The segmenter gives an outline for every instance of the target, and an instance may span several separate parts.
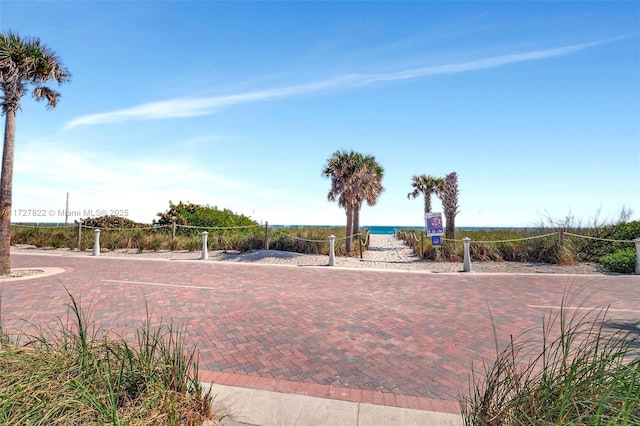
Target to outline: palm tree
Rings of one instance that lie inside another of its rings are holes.
[[[364,156],[353,151],[336,151],[328,160],[323,172],[325,176],[331,178],[331,188],[328,194],[329,201],[338,201],[338,204],[346,210],[347,221],[346,230],[346,251],[350,254],[352,245],[352,235],[359,229],[359,213],[362,203],[366,201],[370,206],[375,204],[380,194],[384,189],[381,184],[384,171],[372,156]]]
[[[446,219],[445,238],[453,240],[455,237],[455,216],[459,213],[458,198],[459,193],[458,186],[458,176],[456,172],[451,173],[446,175],[444,179],[444,188],[441,199],[442,199],[444,214]]]
[[[384,169],[375,159],[375,157],[367,155],[361,158],[356,175],[353,177],[356,181],[356,193],[354,194],[355,204],[353,215],[353,226],[352,231],[354,235],[359,235],[360,229],[359,220],[360,210],[364,201],[370,206],[375,205],[384,189],[382,185],[382,179],[384,175]]]
[[[432,212],[431,197],[434,194],[439,197],[441,195],[444,188],[444,178],[436,177],[430,175],[422,174],[422,175],[413,175],[411,184],[414,190],[406,196],[410,199],[416,198],[422,193],[424,197],[424,213],[427,214]]]
[[[0,189],[0,275],[10,273],[10,226],[12,202],[12,178],[14,157],[15,125],[16,112],[20,107],[20,100],[27,91],[27,87],[30,83],[35,86],[32,91],[32,95],[37,101],[46,100],[48,108],[54,108],[57,104],[61,94],[42,84],[55,79],[60,85],[70,79],[70,74],[61,64],[55,54],[45,46],[36,38],[22,38],[11,32],[0,34],[0,86],[3,93],[1,105],[2,114],[6,115]]]

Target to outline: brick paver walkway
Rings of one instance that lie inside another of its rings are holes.
[[[80,302],[99,326],[127,334],[149,314],[156,324],[161,317],[186,326],[189,340],[200,348],[202,379],[228,384],[435,411],[458,412],[457,394],[467,391],[471,360],[478,366],[481,358],[496,355],[489,308],[502,343],[525,329],[540,326],[542,316],[560,303],[567,287],[583,289],[584,295],[595,291],[587,306],[610,305],[610,321],[637,327],[640,316],[640,276],[595,276],[446,274],[337,269],[328,267],[294,267],[190,261],[172,261],[14,254],[12,267],[61,267],[66,272],[50,277],[0,283],[2,314],[5,328],[12,333],[19,329],[30,331],[27,322],[56,326],[58,317],[66,320],[68,299],[63,284]]]

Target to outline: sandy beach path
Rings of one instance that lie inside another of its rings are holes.
[[[406,264],[418,261],[419,259],[413,252],[411,248],[402,241],[396,238],[392,235],[371,235],[369,249],[363,255],[363,259],[375,263],[383,263]]]

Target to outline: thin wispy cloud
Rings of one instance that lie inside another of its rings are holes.
[[[587,43],[486,58],[463,62],[424,67],[384,73],[362,73],[346,74],[323,80],[302,84],[230,95],[201,98],[181,98],[143,104],[129,108],[113,111],[82,116],[68,122],[65,126],[65,130],[79,126],[123,122],[133,120],[153,120],[173,118],[185,118],[213,114],[224,107],[239,104],[275,100],[301,95],[319,93],[335,90],[344,90],[383,82],[416,79],[436,75],[450,74],[494,68],[510,64],[564,56],[624,38],[616,37]]]

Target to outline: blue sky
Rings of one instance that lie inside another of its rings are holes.
[[[413,174],[442,176],[455,170],[459,174],[460,206],[456,226],[534,226],[544,217],[562,218],[570,214],[586,225],[595,218],[614,220],[624,205],[640,219],[640,4],[636,2],[146,2],[4,1],[0,5],[0,29],[38,37],[57,54],[72,74],[71,82],[58,88],[63,95],[57,109],[49,110],[26,95],[17,118],[13,203],[15,209],[47,211],[40,221],[61,221],[68,191],[71,211],[125,210],[130,219],[150,223],[170,202],[182,200],[229,209],[272,224],[344,225],[344,211],[326,199],[331,182],[321,174],[323,166],[335,150],[352,150],[375,156],[385,170],[385,190],[376,206],[362,208],[361,225],[421,225],[423,201],[407,199]],[[30,217],[13,214],[13,221],[34,221]],[[441,211],[440,200],[434,199],[434,211]]]

